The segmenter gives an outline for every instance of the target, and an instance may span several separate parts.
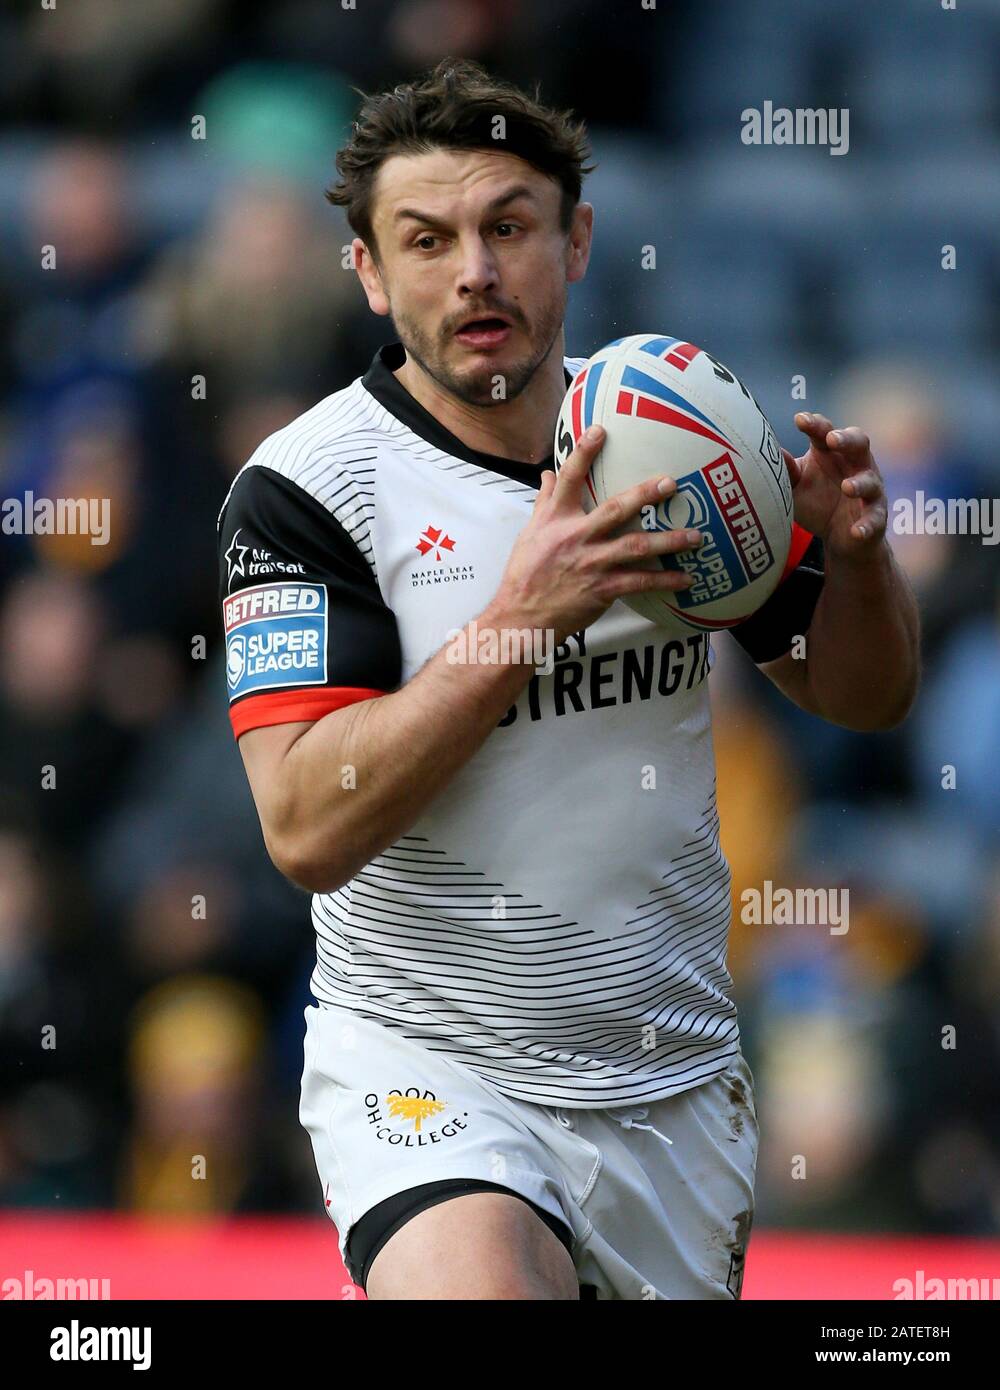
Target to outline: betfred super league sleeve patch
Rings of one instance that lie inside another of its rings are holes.
[[[257,692],[326,684],[327,676],[328,597],[326,584],[275,582],[244,589],[224,599],[223,612],[226,643],[226,667],[230,702]]]

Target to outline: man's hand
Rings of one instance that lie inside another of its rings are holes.
[[[647,506],[655,507],[676,493],[677,482],[668,476],[654,477],[610,497],[588,514],[583,511],[582,498],[588,475],[607,436],[604,428],[594,425],[586,431],[557,474],[545,470],[531,517],[516,539],[495,598],[479,619],[480,627],[487,625],[535,629],[553,633],[556,642],[594,622],[616,599],[631,594],[688,589],[694,580],[681,570],[641,568],[635,562],[694,549],[704,540],[700,529],[621,530]]]
[[[835,431],[826,416],[804,412],[795,415],[795,423],[810,440],[809,451],[798,460],[783,449],[793,488],[795,521],[824,542],[825,582],[806,636],[806,661],[788,654],[762,666],[765,673],[798,706],[831,722],[858,731],[889,729],[899,724],[912,706],[919,684],[919,616],[912,590],[894,559],[886,538],[887,504],[883,481],[873,458],[867,434],[855,426]]]
[[[887,524],[887,504],[883,480],[871,452],[869,437],[858,426],[835,430],[826,416],[802,411],[794,416],[796,426],[809,438],[810,448],[800,459],[782,449],[792,483],[795,521],[809,532],[820,537],[828,553],[850,559],[865,559],[879,552]]]

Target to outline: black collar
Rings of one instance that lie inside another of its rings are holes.
[[[473,449],[450,432],[405,389],[393,373],[405,362],[405,351],[401,343],[394,342],[379,349],[362,380],[363,385],[391,414],[424,440],[448,454],[537,489],[540,485],[543,466],[499,457]],[[572,380],[571,374],[566,372],[566,385]]]

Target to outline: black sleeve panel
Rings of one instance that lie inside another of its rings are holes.
[[[313,673],[303,684],[322,688],[363,687],[391,693],[401,683],[401,652],[395,615],[384,601],[369,562],[340,522],[319,502],[297,484],[264,466],[253,466],[237,479],[219,522],[220,587],[225,614],[227,598],[246,590],[324,586],[325,590],[325,679]],[[297,688],[295,678],[249,674],[250,651],[245,647],[233,656],[235,681],[230,681],[231,700],[238,701],[261,690]],[[242,628],[259,652],[275,641],[263,616],[259,622]],[[269,620],[275,633],[295,631],[295,616],[280,615]]]
[[[814,536],[800,562],[756,613],[729,631],[756,663],[767,663],[789,652],[794,638],[807,632],[824,583],[824,561],[822,541]]]

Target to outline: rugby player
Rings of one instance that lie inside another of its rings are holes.
[[[365,99],[328,196],[350,219],[353,263],[370,307],[396,330],[366,372],[263,441],[236,479],[219,518],[231,717],[272,861],[312,894],[317,956],[306,1023],[300,1118],[311,1136],[324,1203],[352,1278],[376,1299],[737,1299],[751,1224],[758,1128],[726,967],[731,887],[718,833],[708,695],[709,637],[654,625],[617,600],[628,594],[689,584],[687,574],[636,568],[637,558],[695,549],[699,532],[617,534],[622,522],[673,491],[672,479],[655,476],[584,515],[580,493],[604,436],[592,428],[556,478],[551,450],[557,412],[579,357],[566,357],[563,325],[568,288],[587,271],[594,209],[580,198],[588,151],[583,125],[465,61],[448,61],[420,80]],[[918,683],[917,609],[887,544],[884,487],[864,432],[811,413],[795,416],[806,449],[785,457],[793,485],[796,523],[791,560],[776,594],[732,635],[787,697],[811,713],[856,730],[888,729],[906,717]],[[477,660],[483,634],[546,633],[551,661],[536,670],[538,651],[508,648],[506,660]],[[804,660],[789,651],[805,635]]]

